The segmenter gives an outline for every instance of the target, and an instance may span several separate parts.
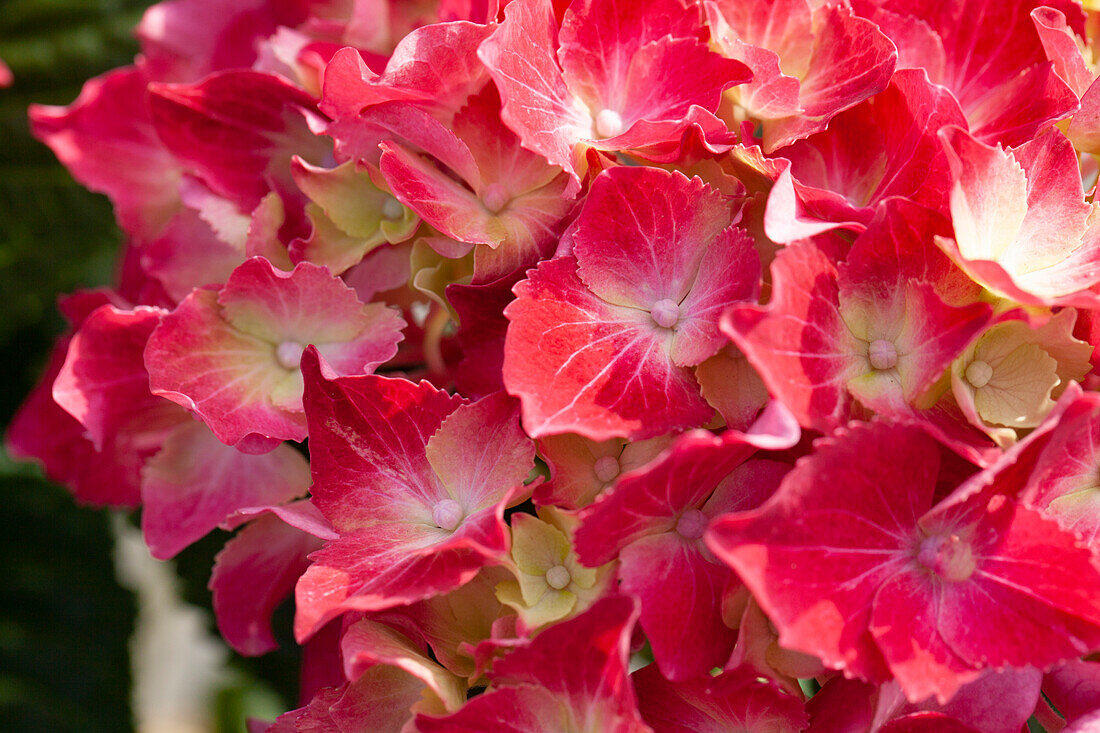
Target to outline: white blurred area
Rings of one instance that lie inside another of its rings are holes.
[[[232,678],[225,664],[230,653],[224,643],[207,631],[208,615],[206,611],[182,602],[172,564],[156,560],[149,555],[139,530],[128,523],[122,515],[112,517],[116,540],[115,565],[120,584],[132,590],[136,596],[138,613],[130,648],[133,684],[132,705],[137,733],[212,733],[215,729],[213,714],[216,693]]]

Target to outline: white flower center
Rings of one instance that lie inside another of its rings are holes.
[[[993,369],[986,361],[976,360],[968,365],[965,371],[966,380],[976,389],[983,387],[989,382],[993,375]]]
[[[296,341],[287,340],[281,343],[276,348],[276,359],[280,366],[288,370],[297,370],[300,365],[301,358],[304,348],[302,344]]]
[[[571,576],[569,570],[562,565],[555,565],[545,572],[545,580],[550,587],[556,590],[561,590],[567,587],[571,581]]]
[[[680,307],[676,302],[670,299],[663,299],[653,304],[650,310],[651,316],[653,320],[659,327],[672,329],[680,319]]]
[[[703,535],[708,523],[708,519],[704,513],[697,509],[689,509],[683,513],[677,522],[676,527],[676,532],[686,539],[697,539]]]
[[[432,516],[433,520],[437,526],[448,531],[453,530],[459,525],[464,517],[465,513],[461,505],[456,501],[452,499],[444,499],[435,505],[433,509]]]
[[[878,339],[870,343],[868,354],[871,365],[875,370],[884,370],[893,368],[897,364],[898,356],[895,345],[890,341],[882,339]]]
[[[498,213],[506,207],[511,198],[502,184],[498,183],[490,183],[484,190],[481,196],[482,201],[486,209],[490,212],[494,214]]]
[[[610,482],[618,476],[621,470],[621,467],[618,459],[612,456],[603,456],[596,460],[593,466],[594,473],[599,481],[606,483]]]
[[[595,124],[597,135],[601,138],[609,138],[614,137],[623,132],[623,121],[621,115],[616,111],[609,109],[603,109],[596,115]]]
[[[967,580],[977,568],[971,545],[956,535],[933,535],[923,539],[920,544],[917,556],[918,562],[945,580],[952,582],[959,582]]]
[[[390,220],[398,220],[403,216],[404,208],[402,204],[393,196],[387,196],[382,205],[381,210],[383,218]]]

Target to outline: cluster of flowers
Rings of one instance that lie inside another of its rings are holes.
[[[293,590],[296,639],[305,646],[302,704],[267,731],[1018,731],[1033,714],[1049,730],[1083,730],[1100,716],[1100,540],[1100,393],[1088,390],[1100,328],[1100,215],[1090,201],[1100,145],[1100,96],[1087,39],[1092,17],[1074,0],[630,0],[354,0],[167,0],[144,15],[137,64],[91,80],[71,107],[31,109],[34,131],[87,187],[109,195],[128,238],[116,289],[76,293],[61,304],[73,326],[7,435],[13,453],[38,460],[82,502],[138,508],[152,554],[168,559],[215,528],[239,529],[217,558],[211,581],[219,629],[237,651],[254,656],[274,648],[270,614]]]

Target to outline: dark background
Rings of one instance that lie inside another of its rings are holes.
[[[108,199],[79,187],[46,147],[30,137],[26,115],[28,103],[70,104],[86,79],[131,62],[138,48],[131,34],[148,0],[0,0],[0,54],[15,74],[14,86],[0,90],[0,405],[0,424],[4,427],[38,379],[54,339],[65,327],[55,305],[58,294],[111,282],[120,238]],[[67,491],[44,480],[37,466],[17,463],[0,450],[0,725],[4,730],[96,733],[133,730],[127,645],[135,613],[134,595],[118,586],[111,557],[110,511],[76,506]],[[297,658],[292,645],[284,643],[284,651],[256,660],[234,660],[236,682],[217,698],[218,731],[242,731],[244,711],[257,688],[276,691],[284,708],[294,704]],[[208,577],[214,555],[226,538],[217,532],[176,559],[185,599],[209,609]],[[282,609],[277,627],[284,642],[288,639],[290,609]]]

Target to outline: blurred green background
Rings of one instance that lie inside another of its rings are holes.
[[[14,72],[14,86],[0,90],[0,288],[3,310],[0,320],[0,418],[5,429],[16,409],[38,379],[54,339],[65,326],[55,307],[57,295],[79,288],[111,283],[119,237],[108,200],[77,185],[48,149],[31,138],[25,116],[28,103],[67,104],[74,100],[86,79],[131,62],[138,49],[131,32],[147,4],[147,0],[0,0],[0,55]],[[0,729],[14,731],[133,731],[127,646],[135,615],[134,595],[118,586],[111,558],[110,512],[75,506],[66,490],[45,481],[37,467],[16,463],[0,450],[0,569]],[[265,713],[295,705],[297,651],[289,643],[289,608],[280,611],[277,630],[284,650],[258,660],[234,660],[233,683],[217,698],[217,731],[241,731],[245,711]],[[213,557],[226,538],[220,533],[184,552],[176,561],[185,599],[209,609],[207,582]]]

